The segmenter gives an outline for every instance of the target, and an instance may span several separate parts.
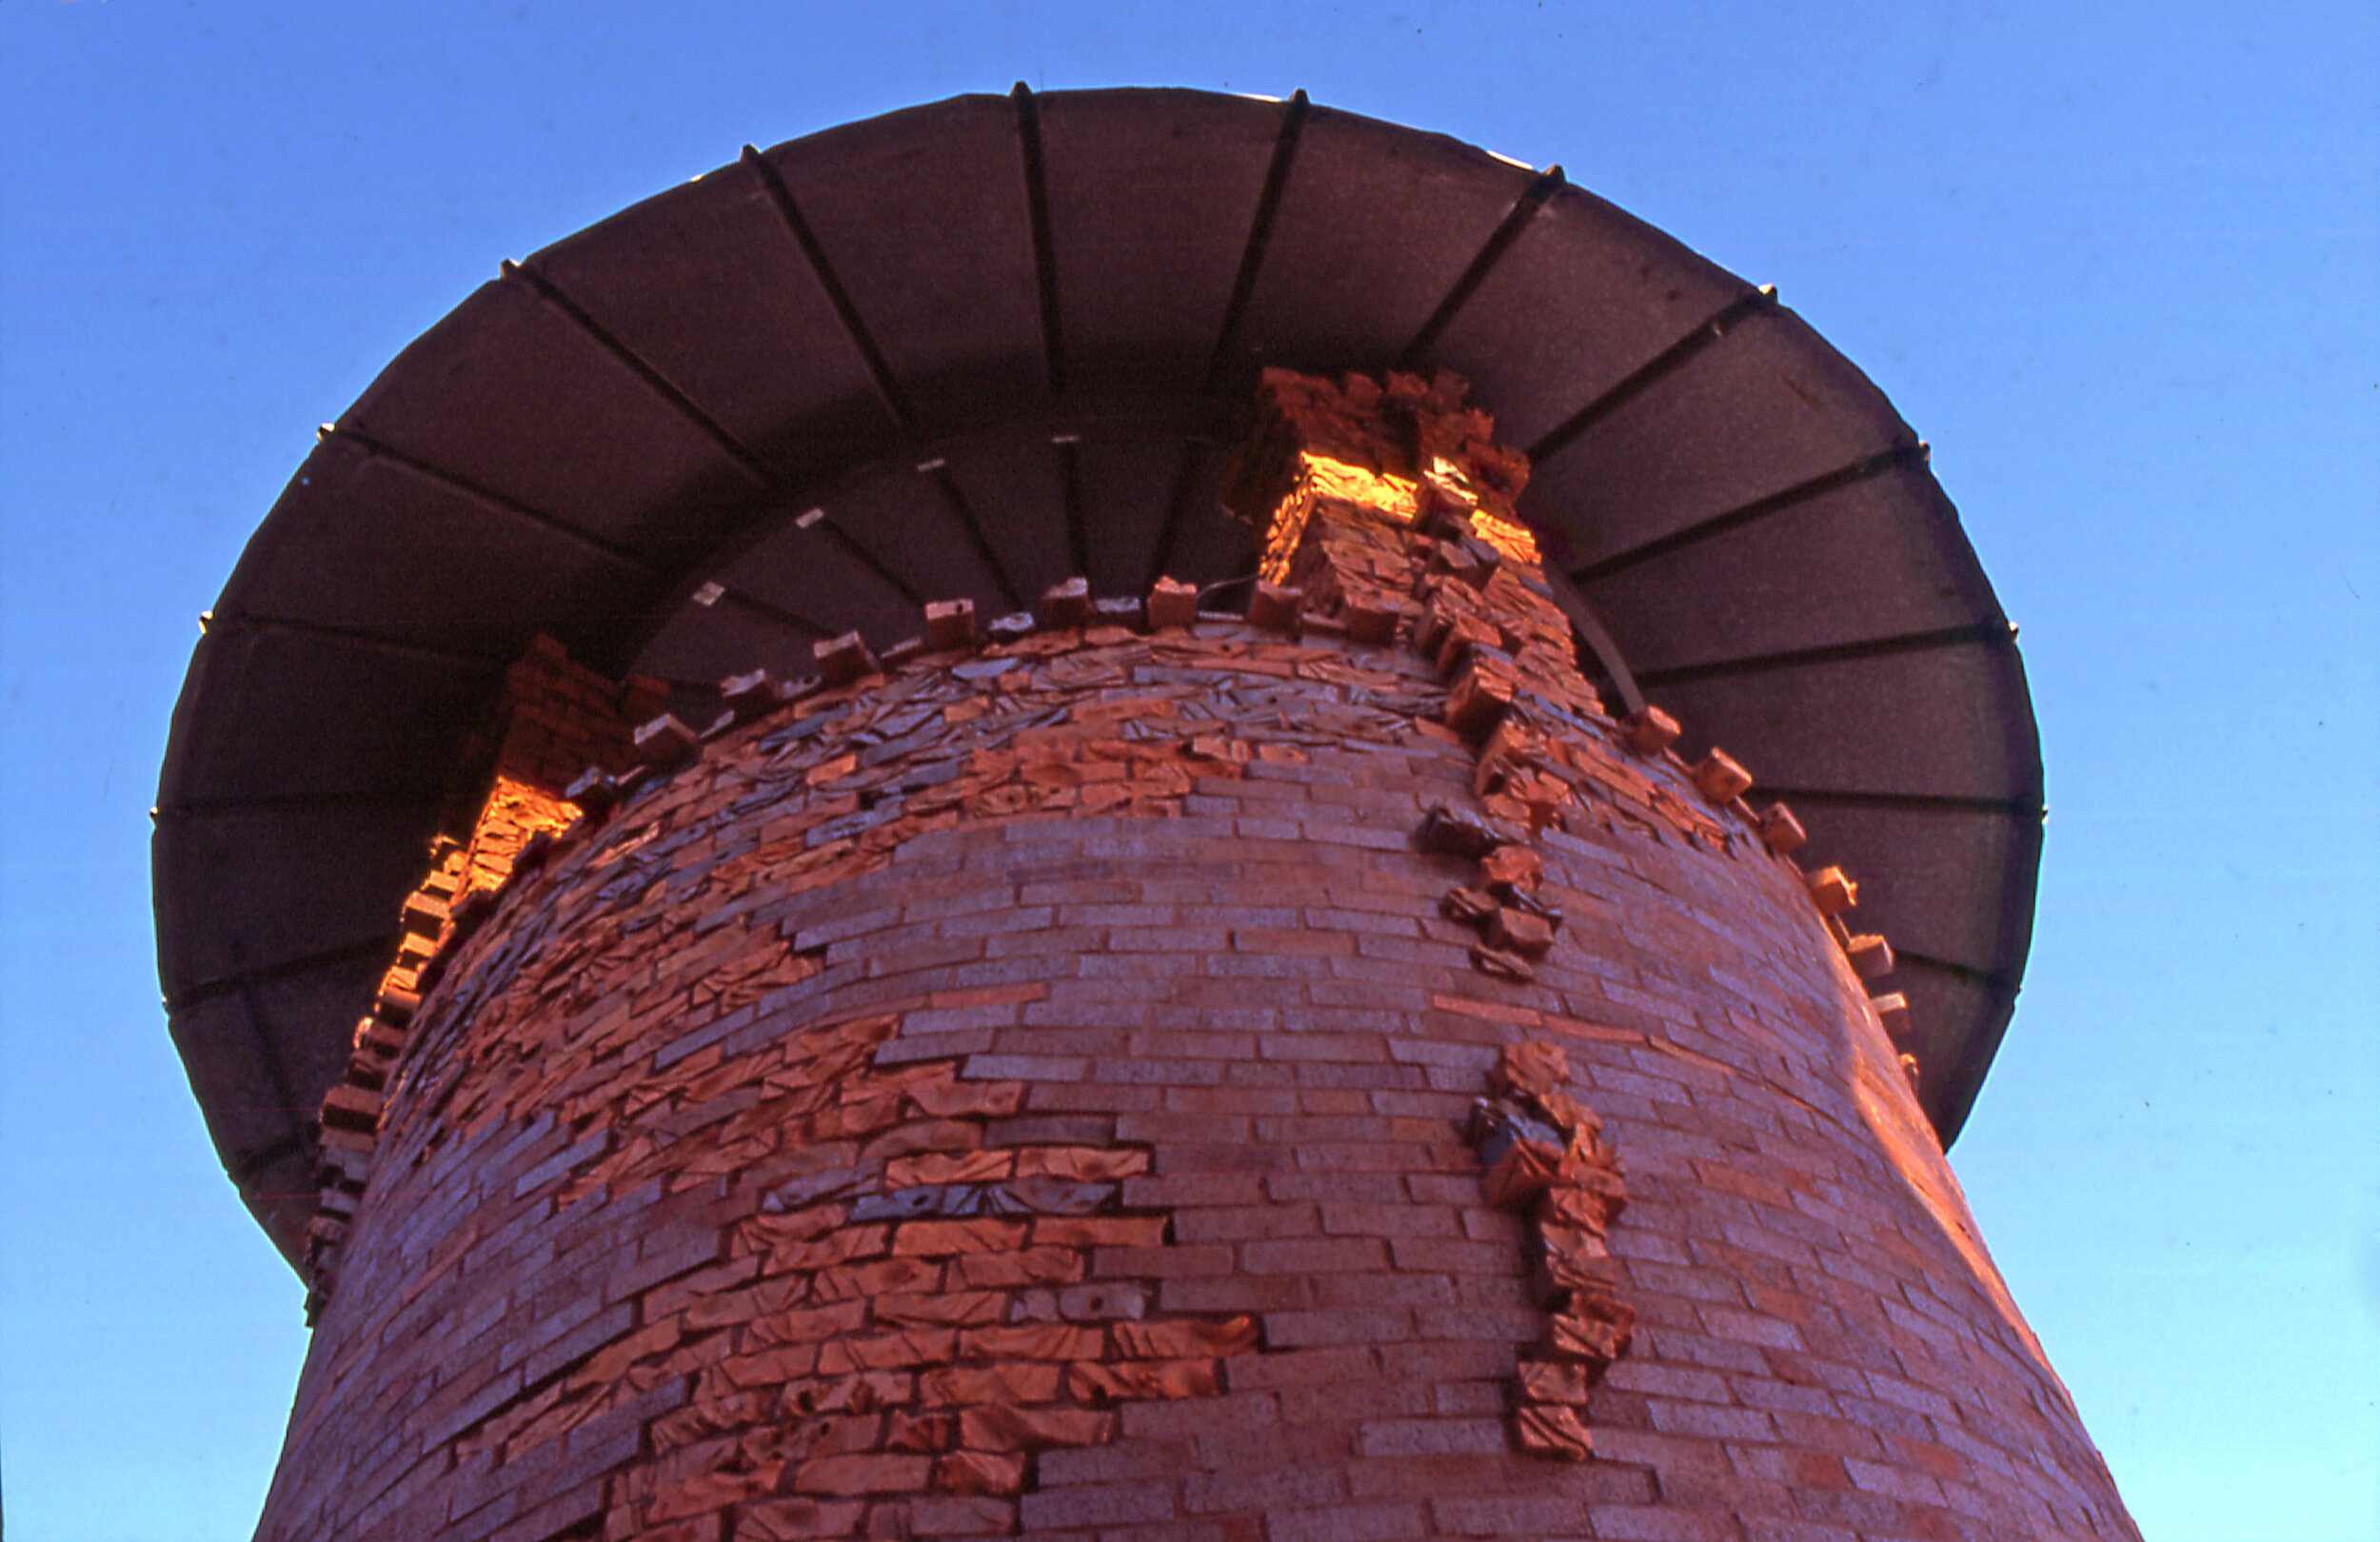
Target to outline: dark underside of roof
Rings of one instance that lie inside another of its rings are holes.
[[[1160,572],[1211,583],[1250,570],[1249,540],[1216,504],[1228,440],[1260,367],[1456,369],[1537,469],[1521,505],[1643,689],[1687,726],[1683,752],[1721,743],[1808,824],[1807,861],[1842,864],[1863,882],[1858,923],[1892,939],[1916,1030],[1921,1101],[1947,1142],[1965,1118],[2009,1018],[2029,944],[2042,808],[2037,737],[2013,637],[1915,438],[1878,391],[1788,308],[1583,190],[1451,140],[1316,107],[1168,89],[1024,93],[927,105],[776,147],[653,198],[507,268],[405,351],[321,439],[249,544],[192,660],[163,772],[154,858],[160,959],[171,1027],[225,1161],[254,1209],[312,1190],[311,1121],[387,958],[460,758],[509,662],[541,632],[599,669],[651,673],[696,692],[756,665],[803,675],[813,641],[856,627],[881,645],[916,632],[922,601],[962,595],[1002,612],[1079,571],[1100,595],[1140,593]]]

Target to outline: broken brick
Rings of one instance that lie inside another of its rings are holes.
[[[928,644],[935,652],[971,648],[977,642],[976,608],[972,600],[962,598],[926,603],[924,609]]]
[[[946,1455],[934,1465],[933,1475],[934,1487],[954,1495],[1012,1495],[1021,1491],[1027,1464],[1021,1457],[981,1451],[964,1451]]]
[[[1524,1406],[1513,1415],[1516,1442],[1524,1453],[1560,1460],[1585,1461],[1595,1454],[1592,1433],[1574,1408],[1558,1404]]]
[[[859,633],[850,632],[813,643],[813,656],[822,676],[829,686],[844,685],[878,672],[881,667],[878,661]]]
[[[1059,1406],[1021,1406],[992,1404],[964,1408],[960,1414],[960,1442],[968,1451],[997,1453],[1032,1452],[1050,1448],[1105,1444],[1113,1435],[1116,1416],[1110,1413]]]
[[[700,750],[700,736],[673,715],[664,714],[636,728],[633,738],[636,752],[645,764],[663,771],[672,770],[691,760]]]
[[[1545,917],[1513,906],[1498,906],[1490,912],[1485,924],[1485,939],[1489,945],[1529,959],[1541,959],[1551,950],[1556,929]]]
[[[1036,608],[1036,617],[1042,627],[1055,628],[1079,627],[1088,623],[1092,616],[1092,606],[1087,579],[1077,575],[1044,590]]]
[[[1522,844],[1497,846],[1480,859],[1477,881],[1480,887],[1501,898],[1536,891],[1542,880],[1543,859],[1536,852]]]
[[[1280,631],[1289,629],[1295,623],[1303,598],[1300,591],[1261,580],[1255,584],[1246,614],[1248,623],[1266,630]]]

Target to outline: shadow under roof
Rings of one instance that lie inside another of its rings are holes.
[[[543,632],[598,669],[656,675],[694,693],[753,666],[803,675],[813,641],[856,627],[880,646],[915,632],[922,600],[967,595],[999,613],[1080,570],[1100,594],[1140,593],[1160,572],[1213,583],[1254,565],[1248,539],[1217,506],[1229,435],[1261,368],[1457,370],[1537,469],[1521,505],[1647,694],[1685,724],[1684,753],[1721,743],[1809,825],[1806,861],[1841,864],[1863,881],[1859,921],[1893,939],[1916,1032],[1921,1101],[1947,1144],[1964,1120],[2009,1018],[2030,940],[2042,809],[2037,737],[2013,636],[1914,435],[1873,385],[1775,300],[1579,188],[1446,138],[1306,105],[1160,89],[1031,94],[1022,89],[910,109],[756,152],[507,267],[405,351],[321,439],[247,548],[193,656],[164,767],[153,852],[161,971],[171,1028],[223,1158],[253,1210],[313,1189],[313,1118],[389,955],[461,758],[511,661]]]

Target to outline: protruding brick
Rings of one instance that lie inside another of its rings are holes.
[[[1579,1361],[1522,1357],[1517,1364],[1517,1385],[1524,1403],[1583,1406],[1590,1398],[1597,1376],[1591,1366]]]
[[[1541,959],[1551,950],[1557,929],[1547,917],[1513,905],[1497,906],[1488,917],[1484,936],[1489,945],[1532,960]]]
[[[1036,608],[1037,619],[1044,628],[1079,627],[1088,624],[1092,616],[1092,604],[1087,578],[1076,576],[1049,587],[1043,592]]]
[[[1864,979],[1875,979],[1890,975],[1895,967],[1894,953],[1886,938],[1874,934],[1854,935],[1844,946],[1846,956],[1855,975]]]
[[[1504,671],[1489,662],[1484,650],[1475,650],[1450,690],[1444,719],[1449,728],[1467,740],[1478,740],[1492,731],[1511,707],[1516,684]]]
[[[1518,894],[1533,894],[1541,882],[1544,869],[1543,859],[1533,848],[1518,844],[1497,846],[1481,859],[1477,880],[1479,886],[1494,895],[1507,899]]]
[[[1392,603],[1365,600],[1353,602],[1345,607],[1340,617],[1348,641],[1368,645],[1386,645],[1394,642],[1403,613],[1401,608]]]
[[[934,1465],[933,1481],[935,1488],[956,1495],[1014,1495],[1021,1491],[1027,1467],[1024,1456],[972,1450],[955,1453],[941,1459]]]
[[[1713,748],[1693,768],[1693,779],[1697,790],[1708,802],[1723,806],[1736,799],[1753,784],[1753,778],[1742,766],[1721,751]]]
[[[1520,1140],[1510,1143],[1487,1169],[1482,1181],[1482,1192],[1490,1206],[1518,1214],[1528,1214],[1555,1181],[1559,1167],[1560,1148],[1537,1141]]]
[[[1677,741],[1682,731],[1677,722],[1660,707],[1649,704],[1622,720],[1622,738],[1630,748],[1645,756],[1656,755],[1667,749]]]
[[[878,672],[881,664],[859,632],[850,632],[813,643],[812,654],[823,678],[830,687],[844,685]]]
[[[378,1130],[382,1109],[382,1099],[379,1094],[358,1086],[342,1083],[333,1085],[326,1095],[321,1113],[322,1121],[326,1127],[369,1134]]]
[[[1889,1038],[1896,1046],[1908,1043],[1912,1029],[1912,1020],[1908,1003],[1904,996],[1897,992],[1870,998],[1870,1004]]]
[[[1821,916],[1834,917],[1847,911],[1856,903],[1857,885],[1837,866],[1829,866],[1806,875],[1805,886]]]
[[[1152,630],[1193,627],[1197,619],[1199,591],[1195,585],[1167,577],[1160,577],[1152,587],[1146,603],[1147,623]]]
[[[664,714],[636,728],[633,741],[636,752],[645,764],[660,771],[673,770],[699,754],[700,736],[673,715]]]
[[[1524,1406],[1514,1414],[1515,1442],[1527,1453],[1561,1460],[1585,1461],[1595,1454],[1593,1433],[1576,1410],[1563,1404]]]
[[[1773,803],[1758,816],[1758,829],[1765,848],[1773,855],[1786,856],[1801,848],[1807,841],[1807,834],[1797,819],[1783,802]]]
[[[1572,1077],[1568,1056],[1558,1045],[1533,1039],[1504,1046],[1498,1053],[1491,1083],[1501,1093],[1516,1095],[1541,1103],[1555,1096]]]
[[[977,642],[976,608],[972,599],[960,598],[927,603],[924,608],[928,645],[937,652],[971,648]]]
[[[1285,631],[1295,624],[1303,595],[1296,589],[1260,580],[1255,585],[1248,606],[1247,619],[1251,624],[1266,630]]]
[[[720,694],[723,703],[739,723],[748,723],[776,711],[783,703],[780,682],[764,668],[728,677],[720,683]]]
[[[1535,972],[1528,960],[1515,954],[1492,947],[1483,942],[1471,945],[1467,953],[1475,969],[1482,973],[1516,982],[1527,982],[1535,978]]]
[[[1632,1339],[1635,1312],[1624,1303],[1609,1297],[1581,1296],[1551,1318],[1549,1343],[1556,1356],[1608,1364],[1624,1354]]]

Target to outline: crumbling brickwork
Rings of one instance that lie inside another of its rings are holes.
[[[1615,722],[1580,674],[1509,500],[1525,473],[1451,381],[1322,382],[1273,375],[1234,496],[1277,536],[1247,619],[1200,614],[1178,584],[1121,603],[1061,585],[1034,615],[978,625],[964,605],[935,606],[914,645],[821,644],[819,682],[731,681],[715,725],[648,724],[641,759],[577,782],[578,823],[515,853],[496,899],[449,914],[359,1138],[341,1245],[260,1536],[703,1539],[828,1536],[1904,1538],[2133,1536],[2101,1466],[1982,1251],[1836,919],[1851,881],[1795,867],[1792,816],[1753,810],[1732,761],[1678,761],[1657,714]]]

